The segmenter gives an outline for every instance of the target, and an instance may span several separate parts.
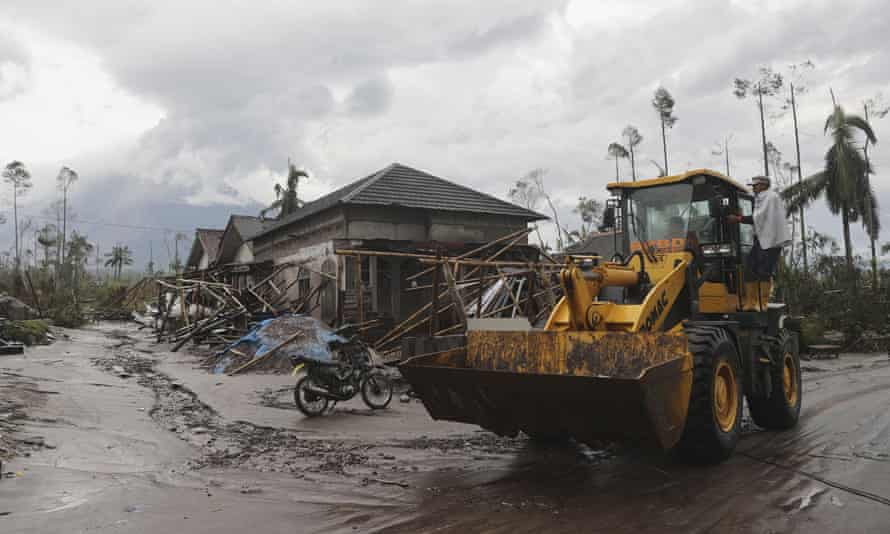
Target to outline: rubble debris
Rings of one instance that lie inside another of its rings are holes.
[[[298,357],[330,362],[335,358],[328,344],[335,340],[343,342],[347,341],[318,320],[310,316],[300,315],[287,315],[263,321],[241,338],[209,358],[204,363],[216,373],[234,373],[249,365],[252,370],[263,370],[281,373],[290,373],[293,368],[292,359]]]
[[[11,296],[0,296],[0,316],[16,321],[35,319],[38,317],[38,312],[23,302]]]
[[[16,351],[13,347],[24,345],[30,346],[38,344],[50,344],[49,325],[47,322],[40,319],[18,320],[8,320],[0,318],[0,350],[0,354],[21,353],[21,350]],[[10,349],[7,351],[3,349]]]

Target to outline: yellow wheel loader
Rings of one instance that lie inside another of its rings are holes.
[[[520,430],[533,438],[571,438],[591,444],[604,440],[651,443],[696,462],[719,462],[731,455],[739,439],[744,397],[756,425],[775,430],[795,427],[800,413],[802,393],[796,324],[784,315],[784,305],[769,303],[771,281],[756,279],[746,266],[753,243],[753,227],[728,222],[728,214],[751,215],[754,201],[749,190],[721,173],[698,169],[680,175],[607,185],[615,198],[607,216],[613,217],[618,253],[607,262],[597,257],[567,257],[559,276],[564,293],[542,329],[515,319],[470,321],[466,336],[420,339],[399,368],[434,419],[472,423],[502,435],[516,435]]]

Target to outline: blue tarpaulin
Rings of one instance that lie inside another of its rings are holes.
[[[321,321],[306,315],[285,315],[279,317],[265,320],[237,341],[217,353],[217,362],[212,371],[217,374],[224,373],[232,360],[230,350],[234,348],[255,358],[260,357],[295,333],[301,331],[303,335],[279,350],[276,357],[289,362],[293,356],[320,361],[333,361],[334,356],[329,347],[329,342],[334,341],[346,342],[345,338],[335,333]]]

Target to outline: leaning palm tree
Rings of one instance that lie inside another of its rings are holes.
[[[120,260],[118,264],[118,279],[120,279],[122,272],[123,267],[132,265],[134,262],[132,252],[129,246],[120,247]]]
[[[112,268],[112,272],[115,279],[119,279],[119,271],[122,264],[122,251],[123,247],[116,245],[112,247],[111,252],[105,254],[106,260],[104,266]]]
[[[846,261],[849,270],[853,271],[853,255],[849,224],[863,217],[873,221],[877,219],[869,214],[876,213],[877,207],[867,176],[871,171],[855,138],[856,129],[863,133],[870,144],[876,143],[876,138],[872,129],[866,120],[857,115],[846,114],[841,106],[836,104],[832,113],[827,119],[823,130],[827,133],[830,129],[833,142],[825,156],[825,168],[802,181],[785,189],[783,196],[786,200],[789,213],[807,205],[824,194],[829,210],[834,214],[841,214]],[[875,229],[875,223],[868,225]]]
[[[616,178],[616,182],[620,182],[619,167],[619,158],[628,158],[629,154],[628,150],[624,146],[617,142],[613,142],[608,145],[608,154],[615,159]]]

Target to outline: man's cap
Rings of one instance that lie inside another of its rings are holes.
[[[767,176],[760,175],[752,177],[750,183],[747,185],[752,186],[758,184],[765,184],[768,188],[771,184],[771,179]]]

